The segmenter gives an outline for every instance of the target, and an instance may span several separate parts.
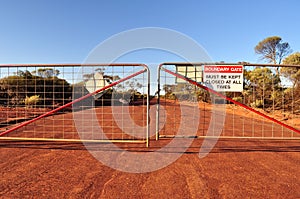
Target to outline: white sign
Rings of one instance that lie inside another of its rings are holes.
[[[202,66],[176,66],[176,72],[188,78],[197,82],[201,82],[202,80]],[[176,78],[176,83],[186,83],[186,81],[180,78]]]
[[[243,90],[243,66],[241,65],[204,65],[203,71],[204,80],[204,84],[209,87],[210,87],[214,90],[219,91],[238,92],[242,92]]]

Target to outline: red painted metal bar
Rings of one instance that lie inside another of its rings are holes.
[[[2,136],[14,131],[32,123],[42,118],[46,117],[55,113],[78,102],[83,100],[96,94],[114,86],[120,83],[132,78],[145,72],[148,69],[144,69],[140,71],[139,71],[128,76],[110,84],[104,87],[86,95],[74,100],[74,101],[68,103],[64,105],[50,111],[35,118],[31,120],[21,123],[21,124],[10,129],[1,133],[0,132],[0,136]]]
[[[220,93],[197,82],[177,73],[171,71],[162,67],[161,69],[168,73],[186,81],[192,84],[218,96],[231,102],[248,110],[263,117],[276,123],[282,126],[299,134],[300,134],[300,130],[286,124],[277,120],[276,119],[262,113],[244,104],[234,100]]]
[[[146,65],[145,64],[135,63],[60,63],[52,64],[44,63],[40,63],[36,64],[0,64],[0,67],[62,67],[75,66],[79,67],[92,66],[129,66],[141,66],[146,67]]]
[[[300,68],[300,65],[284,64],[265,64],[249,63],[245,62],[231,63],[211,62],[203,62],[195,63],[197,62],[192,63],[180,62],[168,62],[160,64],[160,66],[167,65],[185,66],[195,66],[212,65],[241,65],[246,66],[269,67],[289,67]]]

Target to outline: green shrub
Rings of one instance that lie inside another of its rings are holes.
[[[40,100],[40,99],[39,95],[35,95],[28,97],[27,95],[24,101],[25,105],[28,106],[36,105]]]
[[[264,104],[264,101],[263,100],[259,100],[257,99],[249,105],[254,108],[263,108]]]
[[[238,102],[243,103],[243,97],[239,96],[241,97],[233,97],[232,99]]]

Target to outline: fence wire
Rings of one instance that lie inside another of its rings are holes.
[[[215,97],[214,91],[205,85],[204,78],[203,66],[208,64],[171,63],[161,64],[159,71],[159,88],[160,90],[157,127],[157,132],[160,137],[175,137],[179,126],[179,118],[184,116],[179,113],[182,106],[188,106],[199,109],[200,120],[197,133],[186,131],[186,136],[190,136],[195,135],[199,137],[208,137],[207,133],[211,123],[216,122],[211,120],[217,118],[212,116],[220,114],[225,120],[220,137],[229,138],[249,138],[272,139],[299,139],[300,119],[300,85],[296,84],[292,72],[295,68],[300,70],[300,66],[270,65],[255,65],[247,64],[243,66],[243,90],[240,92],[222,92],[217,100]],[[193,119],[192,111],[189,118]]]
[[[92,141],[99,142],[104,141],[127,142],[148,142],[148,127],[149,87],[149,71],[146,65],[140,64],[97,64],[83,65],[77,64],[56,65],[53,64],[49,65],[18,65],[0,66],[0,107],[1,111],[0,122],[0,131],[1,139],[45,140],[70,141]]]

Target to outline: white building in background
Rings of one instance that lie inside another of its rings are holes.
[[[92,93],[99,89],[100,89],[110,84],[107,79],[105,79],[103,75],[105,73],[101,72],[96,72],[95,74],[88,79],[85,83],[85,88],[90,92],[88,93]],[[100,92],[94,95],[95,100],[96,99],[100,98],[104,93],[105,92]]]

